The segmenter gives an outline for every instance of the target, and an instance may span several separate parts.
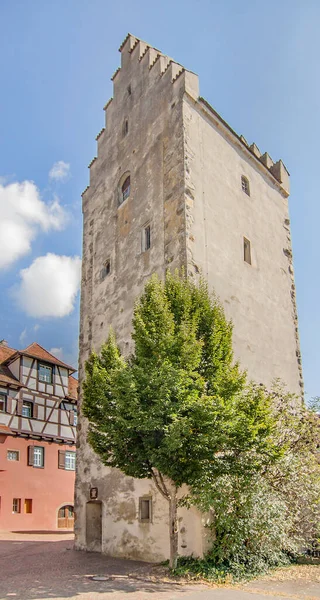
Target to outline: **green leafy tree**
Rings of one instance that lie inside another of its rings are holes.
[[[191,486],[199,479],[210,481],[226,473],[256,472],[267,462],[272,462],[279,452],[272,440],[274,421],[269,400],[263,389],[246,385],[246,376],[233,360],[231,323],[226,320],[223,310],[217,299],[209,295],[207,285],[202,281],[198,285],[181,275],[168,273],[164,282],[155,275],[150,279],[134,309],[132,337],[135,343],[134,354],[129,357],[122,356],[112,332],[98,355],[93,352],[86,365],[86,378],[84,384],[83,413],[89,420],[89,441],[105,465],[118,468],[128,476],[152,479],[159,491],[169,504],[170,562],[171,568],[176,566],[178,550],[178,528],[177,517],[178,493],[183,484]]]

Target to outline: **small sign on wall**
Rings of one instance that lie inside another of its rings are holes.
[[[93,487],[91,488],[90,489],[90,500],[96,500],[98,497],[98,489],[97,487]]]

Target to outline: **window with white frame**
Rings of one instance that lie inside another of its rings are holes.
[[[36,467],[43,467],[44,465],[44,448],[35,446],[34,449],[34,459],[33,466]]]
[[[28,401],[26,401],[24,400],[22,404],[21,414],[23,417],[32,418],[33,414],[33,403]]]
[[[37,468],[43,468],[44,466],[44,447],[40,446],[29,446],[28,449],[28,465]]]
[[[72,451],[66,451],[65,456],[65,470],[70,470],[74,471],[75,469],[76,457],[76,453]]]
[[[73,451],[59,450],[58,453],[58,468],[66,470],[69,470],[74,471],[76,466],[76,453]]]
[[[0,412],[6,412],[7,399],[7,395],[6,394],[0,393]]]
[[[51,384],[52,382],[52,368],[50,365],[42,364],[44,363],[39,363],[38,368],[38,377],[39,381]]]
[[[12,512],[15,513],[20,513],[21,511],[21,499],[19,498],[13,498]]]
[[[7,460],[14,461],[19,461],[19,451],[15,450],[8,450],[7,453]]]

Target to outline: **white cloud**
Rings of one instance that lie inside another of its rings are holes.
[[[69,174],[70,170],[70,164],[63,161],[56,161],[58,162],[54,163],[49,173],[49,178],[55,180],[63,181],[66,180]]]
[[[62,347],[58,348],[53,347],[48,351],[57,358],[61,360],[63,359],[63,349]]]
[[[21,345],[24,343],[27,336],[27,329],[25,328],[21,333],[19,337],[19,341]]]
[[[41,327],[40,326],[39,324],[35,324],[33,328],[34,332],[39,331],[37,330]]]
[[[50,204],[47,204],[41,199],[39,191],[36,185],[31,181],[25,181],[21,183],[13,183],[6,185],[0,185],[0,212],[1,216],[0,227],[0,269],[8,267],[30,251],[32,242],[40,230],[47,232],[51,229],[60,230],[64,227],[67,222],[67,215],[56,197]]]
[[[52,317],[64,317],[72,312],[77,293],[79,289],[80,283],[81,259],[77,256],[74,257],[62,256],[49,253],[47,255],[36,258],[29,267],[20,271],[21,282],[15,290],[14,295],[21,309],[29,316],[37,318]]]

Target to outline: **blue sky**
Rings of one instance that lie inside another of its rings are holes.
[[[21,348],[35,340],[48,349],[56,348],[64,360],[76,364],[79,311],[78,285],[81,250],[81,193],[88,183],[87,165],[96,153],[95,137],[104,124],[103,106],[112,94],[111,76],[121,61],[117,50],[128,31],[145,40],[199,75],[201,93],[233,128],[275,159],[282,158],[291,173],[290,208],[301,341],[306,392],[312,396],[320,394],[320,384],[317,376],[319,349],[320,317],[318,308],[319,286],[319,263],[318,226],[320,214],[318,173],[320,126],[319,111],[320,3],[316,0],[269,0],[268,4],[253,0],[180,0],[160,3],[98,0],[0,0],[0,69],[1,77],[0,112],[0,255],[1,309],[0,334],[11,346]]]

